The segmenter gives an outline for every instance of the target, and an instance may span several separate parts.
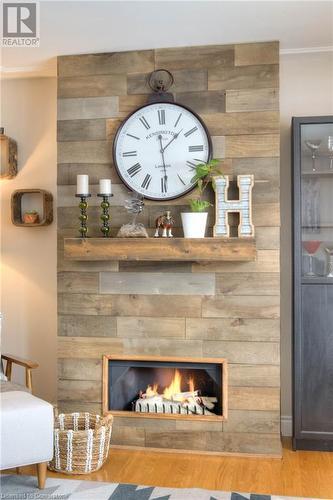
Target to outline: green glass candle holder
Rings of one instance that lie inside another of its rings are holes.
[[[110,222],[110,216],[109,211],[110,205],[109,198],[113,196],[112,194],[108,195],[101,194],[97,194],[97,196],[102,198],[101,205],[100,203],[101,208],[101,212],[100,219],[102,223],[100,229],[103,235],[103,237],[110,237],[110,233],[111,229],[109,224]]]
[[[79,205],[80,213],[79,217],[80,225],[79,229],[80,237],[83,238],[87,238],[88,232],[88,227],[87,223],[88,219],[87,208],[88,210],[88,205],[87,198],[91,197],[91,194],[76,194],[75,196],[80,199]]]

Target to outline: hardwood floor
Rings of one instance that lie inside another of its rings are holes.
[[[239,491],[255,493],[333,499],[333,454],[328,452],[320,452],[292,451],[290,441],[285,440],[282,459],[239,458],[189,454],[174,454],[144,451],[122,450],[111,450],[110,459],[100,471],[89,475],[67,476],[48,471],[48,477],[74,478],[100,481],[129,483],[175,487],[197,487],[228,491]],[[35,474],[35,467],[21,467],[21,474]]]

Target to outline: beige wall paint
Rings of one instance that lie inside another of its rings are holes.
[[[291,282],[291,158],[291,117],[296,116],[316,116],[333,114],[333,56],[331,52],[319,53],[284,55],[280,57],[280,103],[281,145],[280,159],[281,163],[281,294],[281,414],[287,416],[292,415],[291,392],[291,351],[292,327],[291,304],[292,297]]]
[[[55,399],[56,382],[56,224],[45,228],[35,229],[16,228],[10,223],[9,202],[11,193],[15,188],[39,186],[49,189],[55,197],[56,191],[56,78],[8,80],[2,83],[1,100],[2,108],[1,123],[9,134],[16,138],[19,144],[19,175],[12,181],[0,181],[2,196],[1,206],[2,240],[2,302],[1,309],[4,316],[2,338],[2,349],[37,359],[41,365],[35,374],[36,393],[48,399]],[[281,240],[282,288],[281,292],[282,318],[281,337],[282,415],[291,415],[291,225],[291,173],[290,150],[290,122],[292,116],[320,115],[333,114],[333,70],[332,53],[315,53],[311,54],[282,55],[280,63],[281,156],[281,205],[282,217]]]
[[[25,79],[3,80],[1,87],[1,125],[5,127],[5,132],[18,142],[19,172],[15,179],[0,181],[1,193],[1,246],[2,262],[1,271],[2,348],[2,352],[8,352],[35,360],[41,365],[34,375],[35,394],[50,400],[56,400],[56,223],[46,227],[34,228],[22,228],[12,225],[10,215],[10,200],[12,192],[16,189],[37,187],[49,190],[56,197],[56,78],[33,78]],[[22,369],[17,367],[14,376],[22,380]]]

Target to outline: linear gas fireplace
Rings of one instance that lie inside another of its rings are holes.
[[[121,416],[160,418],[172,418],[225,420],[227,416],[227,363],[225,359],[206,358],[144,357],[136,356],[132,357],[105,355],[103,359],[103,412]]]

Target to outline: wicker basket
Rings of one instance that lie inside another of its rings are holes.
[[[109,415],[103,418],[98,415],[87,413],[73,413],[69,414],[60,414],[55,417],[54,440],[54,456],[52,460],[48,465],[48,469],[68,474],[83,474],[98,471],[107,459],[112,429],[113,416]]]

